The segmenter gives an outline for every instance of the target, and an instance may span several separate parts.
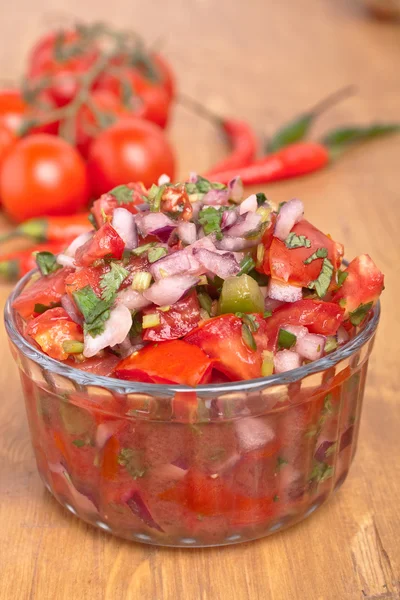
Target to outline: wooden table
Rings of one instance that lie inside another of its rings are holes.
[[[400,412],[398,406],[400,321],[399,317],[400,143],[399,135],[354,151],[324,172],[308,178],[270,186],[265,192],[276,202],[298,196],[304,200],[308,218],[346,244],[347,257],[369,251],[386,275],[382,320],[370,368],[358,453],[348,480],[335,498],[305,523],[261,541],[220,549],[191,550],[161,549],[120,541],[82,523],[57,505],[39,481],[30,443],[17,371],[10,356],[3,327],[0,333],[0,383],[2,391],[0,410],[0,600],[120,600],[124,599],[157,600],[340,600],[400,598],[400,531],[399,508],[400,482]],[[370,21],[354,0],[298,0],[238,2],[200,0],[159,2],[106,2],[87,0],[69,4],[82,18],[107,18],[125,26],[131,24],[153,40],[161,36],[165,41],[166,52],[179,75],[180,88],[220,113],[248,118],[261,133],[271,133],[280,122],[308,107],[329,91],[348,83],[356,83],[360,94],[323,118],[315,132],[342,123],[399,119],[400,78],[399,74],[400,26]],[[41,17],[48,8],[46,0],[16,0],[2,13],[0,71],[3,78],[12,78],[21,70],[24,54],[41,29]],[[180,154],[182,176],[192,169],[202,170],[224,151],[212,127],[177,106],[170,134]],[[62,10],[63,0],[52,0],[51,10]],[[0,294],[3,303],[11,288],[3,284]]]

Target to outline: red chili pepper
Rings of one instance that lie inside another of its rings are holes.
[[[69,216],[56,216],[31,219],[21,224],[11,232],[0,237],[0,241],[4,241],[10,238],[19,236],[26,237],[38,242],[66,242],[71,241],[80,234],[93,230],[93,226],[88,219],[89,213],[83,213]]]
[[[287,146],[279,151],[254,162],[250,165],[239,169],[226,170],[218,172],[213,172],[213,177],[216,181],[227,184],[232,179],[239,175],[245,185],[261,184],[303,175],[319,170],[326,166],[330,160],[329,150],[322,144],[315,142],[300,142]]]
[[[65,243],[48,243],[46,244],[40,244],[24,250],[17,251],[3,255],[0,255],[0,277],[9,281],[15,281],[19,279],[37,266],[33,252],[49,252],[56,254],[62,251],[65,247]]]

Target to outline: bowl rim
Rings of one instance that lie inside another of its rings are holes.
[[[142,393],[154,396],[174,396],[176,392],[188,392],[200,394],[216,394],[234,392],[255,392],[279,385],[285,385],[299,381],[309,375],[329,369],[345,359],[351,356],[372,338],[378,326],[381,310],[379,300],[372,310],[372,315],[364,327],[355,337],[335,351],[326,356],[295,369],[285,372],[255,379],[216,384],[205,384],[194,387],[178,384],[166,384],[146,383],[117,379],[112,377],[97,375],[75,368],[48,356],[28,342],[18,329],[12,305],[32,276],[39,271],[35,269],[25,275],[18,283],[8,297],[4,310],[4,320],[7,333],[10,339],[25,356],[32,360],[45,370],[67,378],[80,386],[95,386],[104,388],[119,394],[129,394]]]

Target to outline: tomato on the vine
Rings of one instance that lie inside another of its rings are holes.
[[[16,134],[17,134],[25,121],[45,119],[48,112],[52,110],[54,104],[49,97],[45,90],[41,91],[36,100],[36,104],[29,105],[24,99],[20,91],[16,89],[10,89],[8,90],[0,90],[0,125],[4,125]],[[57,123],[47,123],[44,125],[39,125],[30,129],[29,133],[37,133],[41,132],[55,134],[57,133]]]
[[[176,84],[175,77],[173,73],[172,68],[162,55],[156,53],[151,55],[151,57],[155,63],[158,70],[161,76],[162,83],[170,99],[174,98],[176,94]]]
[[[20,140],[5,157],[0,174],[0,195],[2,199],[5,212],[15,221],[20,222],[30,218],[45,215],[61,215],[72,214],[85,206],[88,202],[89,194],[86,167],[84,162],[77,150],[61,138],[46,134],[36,134]]]
[[[6,155],[17,141],[18,139],[14,132],[3,124],[0,124],[0,167]]]
[[[158,180],[159,176],[165,173],[172,179],[174,178],[175,160],[173,150],[161,129],[151,122],[141,119],[132,117],[123,119],[101,133],[92,143],[89,151],[88,166],[89,177],[94,195],[99,196],[118,185],[131,181],[141,181],[147,188]]]

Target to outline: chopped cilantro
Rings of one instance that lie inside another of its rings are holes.
[[[86,286],[73,292],[73,298],[84,318],[85,323],[84,328],[85,333],[88,333],[94,337],[98,335],[104,331],[104,324],[108,319],[110,315],[110,303],[98,298],[90,286]]]
[[[269,281],[269,276],[263,273],[259,273],[259,272],[255,270],[251,270],[248,274],[259,284],[259,286],[264,287],[268,285]]]
[[[310,476],[310,480],[319,483],[321,483],[326,480],[333,476],[334,471],[333,467],[325,463],[316,461],[314,465]]]
[[[50,252],[45,251],[43,252],[37,252],[35,255],[35,259],[38,267],[42,275],[46,276],[56,271],[61,268],[61,265],[57,263],[56,256]]]
[[[153,247],[149,249],[148,254],[148,259],[150,263],[154,263],[155,262],[166,255],[167,254],[167,250],[163,247]]]
[[[245,274],[247,274],[252,270],[253,270],[255,266],[255,262],[251,256],[248,255],[244,257],[240,263],[240,270],[237,275],[238,276]]]
[[[279,497],[278,495],[274,495],[273,500],[273,502],[278,502],[280,498]]]
[[[334,270],[333,264],[331,262],[328,258],[324,258],[321,270],[319,275],[317,279],[309,283],[308,287],[315,290],[319,298],[323,298],[327,292],[329,288]]]
[[[281,350],[281,348],[289,349],[293,347],[296,343],[297,339],[296,335],[295,335],[288,331],[282,328],[279,330],[278,339],[278,346]]]
[[[142,478],[146,471],[143,460],[143,451],[129,448],[123,448],[117,456],[117,460],[118,464],[126,468],[126,469],[133,479]]]
[[[50,303],[50,305],[46,305],[39,303],[38,303],[34,305],[34,309],[33,312],[37,314],[42,314],[48,310],[54,308],[59,307],[62,305],[59,303]]]
[[[337,281],[338,287],[341,287],[347,278],[348,276],[348,272],[346,271],[342,271],[338,270],[337,273]]]
[[[311,243],[309,239],[305,236],[303,235],[297,235],[296,233],[292,232],[286,237],[285,244],[287,248],[292,249],[303,247],[309,248],[311,247]]]
[[[268,318],[272,316],[272,311],[264,311],[263,316],[264,318]]]
[[[148,201],[150,205],[150,210],[153,212],[159,212],[160,210],[162,197],[164,192],[166,188],[166,184],[159,186],[153,184],[150,189],[148,193]]]
[[[277,469],[278,471],[282,469],[282,467],[288,464],[288,461],[284,458],[280,456],[278,456],[277,461],[276,471]]]
[[[312,254],[306,259],[302,262],[306,265],[319,258],[325,258],[328,256],[328,252],[327,248],[323,247],[319,248]]]
[[[151,242],[140,246],[139,246],[135,249],[132,250],[132,253],[137,256],[139,256],[147,252],[157,244],[155,242]]]
[[[199,175],[197,176],[196,187],[197,191],[201,193],[206,193],[212,189],[213,187],[211,182],[205,178]]]
[[[251,332],[253,333],[257,332],[259,328],[259,324],[254,314],[247,314],[239,312],[236,312],[235,315],[240,318],[241,318],[242,322],[246,324]]]
[[[202,209],[199,213],[199,217],[198,221],[203,227],[205,234],[208,235],[215,232],[217,240],[222,240],[221,224],[222,214],[223,211],[217,209],[213,207],[209,207]]]
[[[260,206],[267,202],[267,198],[265,194],[261,192],[256,194],[257,201],[257,205]]]
[[[85,446],[86,444],[85,440],[77,439],[72,441],[72,444],[79,448]]]
[[[132,202],[132,189],[131,189],[126,185],[118,185],[109,192],[109,193],[117,199],[119,205],[124,204],[128,204]]]
[[[325,452],[325,456],[328,457],[332,455],[336,450],[337,446],[337,442],[334,442]]]
[[[201,291],[202,292],[197,292],[197,294],[200,306],[209,314],[211,314],[212,300],[210,296],[205,292]]]
[[[112,261],[110,271],[103,275],[100,281],[100,287],[102,290],[102,299],[107,302],[112,302],[113,299],[121,284],[126,278],[130,274],[122,265]]]
[[[360,304],[358,308],[350,313],[349,317],[352,325],[356,326],[360,325],[366,316],[369,310],[372,308],[373,303],[371,300],[371,302],[364,304]]]

